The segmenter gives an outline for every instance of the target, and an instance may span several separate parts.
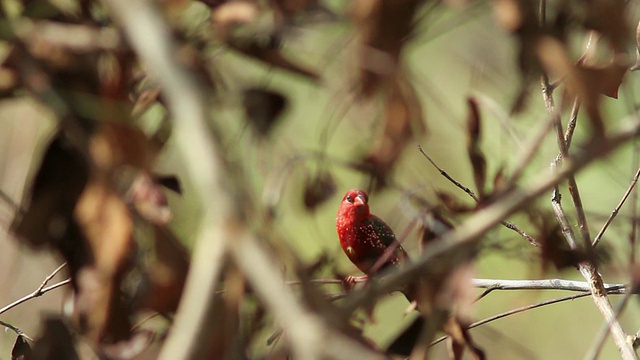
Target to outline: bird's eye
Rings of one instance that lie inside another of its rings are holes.
[[[346,202],[347,201],[351,203],[355,202],[354,201],[354,198],[350,195],[349,194],[346,198]]]

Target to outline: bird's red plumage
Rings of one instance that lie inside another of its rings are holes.
[[[346,193],[339,208],[336,221],[336,226],[341,245],[345,253],[356,266],[367,275],[372,271],[372,267],[391,245],[397,242],[395,235],[390,227],[380,218],[370,213],[367,194],[361,190],[354,189]],[[396,248],[391,255],[379,269],[392,265],[396,266],[408,256],[400,245],[396,243]]]

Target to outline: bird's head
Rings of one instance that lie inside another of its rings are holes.
[[[370,213],[368,202],[368,195],[362,190],[356,189],[352,189],[347,192],[344,196],[342,202],[340,206],[340,213],[344,216],[354,217],[357,219],[363,219],[369,217]]]

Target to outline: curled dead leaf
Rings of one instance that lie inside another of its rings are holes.
[[[11,354],[11,360],[26,360],[31,358],[32,351],[31,347],[22,335],[18,335],[12,349]]]
[[[542,64],[550,75],[559,78],[564,78],[567,88],[567,92],[573,97],[577,97],[588,115],[591,127],[591,133],[596,137],[603,136],[605,128],[600,111],[599,93],[600,94],[599,84],[591,82],[589,78],[584,76],[583,72],[576,67],[570,59],[565,44],[558,40],[551,37],[544,37],[538,42],[537,49],[538,56]],[[610,86],[607,86],[607,91],[611,91]]]
[[[480,112],[477,101],[473,98],[469,98],[467,102],[469,109],[469,113],[467,119],[467,153],[473,170],[474,180],[480,201],[482,201],[485,196],[486,172],[487,170],[486,159],[480,147],[481,129],[481,119]]]
[[[303,197],[303,201],[306,209],[312,211],[316,209],[320,205],[324,203],[334,195],[337,189],[335,181],[330,173],[325,171],[322,171],[307,179],[304,186]]]
[[[271,90],[258,88],[250,88],[243,91],[243,105],[247,121],[259,136],[265,136],[269,134],[277,123],[287,105],[287,99],[279,93]]]
[[[449,335],[447,344],[451,359],[460,360],[464,358],[464,350],[469,349],[473,358],[477,360],[481,360],[485,359],[484,352],[473,342],[471,335],[467,329],[468,324],[463,324],[459,318],[452,316],[446,323],[444,327],[445,332]]]
[[[52,317],[44,320],[44,324],[42,334],[35,342],[32,353],[28,360],[44,360],[57,359],[78,360],[80,359],[76,350],[73,338],[69,329],[62,319]]]
[[[30,199],[22,216],[18,216],[12,227],[15,233],[30,245],[35,246],[51,245],[55,247],[63,242],[72,221],[72,215],[74,207],[88,180],[89,172],[88,160],[61,134],[56,134],[46,149],[30,189]]]

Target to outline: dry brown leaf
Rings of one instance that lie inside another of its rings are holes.
[[[360,51],[361,89],[362,95],[371,96],[384,84],[393,80],[397,75],[400,60],[401,50],[410,37],[414,26],[414,16],[418,8],[425,1],[417,0],[360,0],[354,3],[352,13],[356,23],[359,27],[362,35],[362,43]]]
[[[83,268],[77,277],[78,316],[89,338],[97,342],[115,342],[126,339],[130,334],[129,311],[125,306],[119,289],[124,275],[132,266],[135,245],[133,237],[134,225],[132,214],[123,196],[116,188],[117,176],[123,173],[122,169],[132,168],[140,174],[145,174],[150,166],[155,154],[146,137],[139,129],[120,123],[105,121],[89,141],[89,153],[94,167],[94,171],[76,205],[74,216],[84,237],[91,256],[90,264]]]
[[[473,358],[479,360],[485,359],[484,353],[473,341],[470,334],[466,328],[466,325],[461,323],[459,319],[453,316],[445,323],[444,329],[448,336],[447,342],[451,360],[452,359],[459,360],[463,359],[464,351],[467,347],[469,349]]]
[[[320,205],[324,203],[334,195],[337,189],[337,186],[333,177],[328,171],[321,171],[312,177],[307,178],[304,185],[303,196],[303,200],[306,210],[313,211]]]
[[[32,349],[22,335],[18,335],[12,349],[11,354],[11,360],[26,360],[31,358]]]
[[[178,194],[182,194],[182,189],[179,178],[174,175],[155,175],[153,180],[156,183]]]
[[[552,215],[536,211],[532,211],[528,213],[531,224],[535,226],[537,232],[536,239],[539,239],[541,246],[542,268],[544,272],[548,271],[549,266],[552,265],[559,270],[570,267],[576,268],[580,262],[588,259],[588,255],[582,251],[570,249],[559,225]]]
[[[32,353],[28,360],[51,360],[55,359],[76,360],[80,359],[76,351],[73,339],[69,330],[62,319],[56,318],[46,318],[44,324],[42,334],[35,342]]]
[[[167,229],[155,226],[154,228],[155,238],[155,247],[154,245],[155,259],[149,270],[149,278],[151,287],[146,296],[143,305],[160,313],[165,313],[172,312],[176,310],[181,297],[184,285],[189,268],[189,255],[187,251],[174,235],[172,232]]]
[[[604,67],[586,66],[581,64],[577,65],[577,70],[582,78],[584,79],[585,86],[593,92],[605,95],[609,97],[617,99],[618,97],[618,92],[628,68],[628,64],[625,62],[614,62]]]
[[[529,84],[540,75],[540,66],[536,54],[535,47],[538,40],[542,34],[542,30],[539,25],[537,3],[533,1],[525,0],[496,0],[492,2],[494,11],[497,21],[502,27],[511,32],[517,41],[518,47],[518,64],[522,80],[520,88],[512,107],[512,111],[517,112],[521,111],[524,107],[527,97]]]
[[[243,91],[243,105],[247,121],[259,136],[268,136],[273,129],[277,124],[287,106],[288,101],[286,97],[279,93],[271,90],[259,88],[250,88]]]
[[[86,238],[92,251],[94,267],[104,276],[112,277],[121,272],[124,265],[128,262],[133,246],[133,220],[126,204],[116,191],[103,181],[93,179],[86,187],[77,204],[74,215]]]
[[[466,204],[461,201],[458,197],[448,193],[441,191],[436,191],[436,195],[443,206],[449,211],[455,214],[461,214],[468,213],[476,209],[475,204]]]
[[[595,30],[602,34],[608,41],[616,54],[626,54],[627,50],[628,41],[630,37],[631,30],[628,28],[626,14],[628,11],[627,6],[627,2],[622,0],[594,0],[587,2],[587,12],[584,26],[587,28]]]
[[[94,179],[88,184],[79,200],[74,214],[80,228],[86,239],[92,258],[91,264],[83,268],[76,276],[78,315],[81,327],[90,339],[96,342],[112,342],[129,337],[130,324],[119,293],[120,280],[125,272],[129,268],[134,247],[133,238],[133,221],[127,206],[115,190],[108,186],[106,182]]]
[[[550,75],[559,78],[564,78],[567,87],[567,91],[571,97],[577,97],[580,101],[587,114],[590,121],[592,135],[596,137],[604,135],[605,127],[600,113],[599,100],[600,89],[598,89],[598,84],[594,84],[589,82],[572,62],[569,57],[565,44],[554,38],[550,37],[544,37],[538,42],[537,49],[538,56],[542,64]]]
[[[61,134],[56,134],[52,140],[45,152],[30,188],[30,199],[26,206],[24,214],[16,219],[12,227],[14,232],[32,246],[38,246],[51,245],[55,247],[63,242],[72,221],[72,214],[77,200],[83,190],[88,179],[89,166],[86,158],[75,149]]]
[[[385,124],[381,138],[370,152],[364,159],[364,163],[369,165],[378,187],[384,187],[387,176],[409,144],[412,137],[420,135],[425,132],[422,108],[414,88],[403,77],[397,77],[386,100],[384,112],[384,120]]]
[[[481,129],[481,120],[480,111],[477,102],[474,98],[469,98],[467,102],[469,109],[469,113],[467,119],[467,153],[473,170],[474,180],[477,190],[479,198],[482,201],[485,196],[486,171],[486,159],[480,147]]]

